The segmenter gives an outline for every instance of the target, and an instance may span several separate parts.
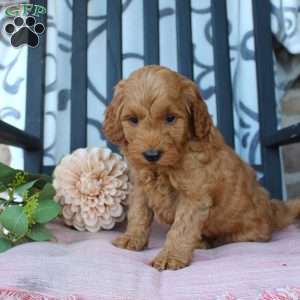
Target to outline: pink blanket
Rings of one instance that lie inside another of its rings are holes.
[[[191,266],[178,271],[171,271],[159,272],[146,264],[156,255],[163,244],[166,230],[159,226],[155,226],[148,249],[142,252],[135,252],[119,249],[112,246],[110,242],[118,233],[117,231],[94,233],[80,233],[56,223],[51,226],[57,238],[57,243],[31,243],[18,246],[0,255],[0,300],[8,299],[12,300],[19,299],[36,299],[131,300],[230,300],[237,299],[248,300],[265,299],[291,300],[300,299],[300,230],[299,225],[294,225],[274,235],[272,242],[266,243],[236,243],[209,250],[196,250]]]

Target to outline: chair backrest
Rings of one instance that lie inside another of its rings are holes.
[[[256,48],[256,59],[259,105],[260,111],[259,118],[261,126],[260,137],[271,135],[276,132],[277,128],[276,112],[274,90],[274,80],[272,54],[272,38],[270,26],[270,1],[253,0],[254,33]],[[228,29],[226,7],[226,0],[211,0],[213,43],[215,78],[217,106],[217,123],[228,144],[234,148],[234,137],[232,92],[229,53],[228,38]],[[86,146],[86,130],[84,125],[86,121],[87,102],[81,100],[86,98],[87,77],[85,73],[87,62],[87,21],[86,17],[87,5],[84,1],[74,0],[73,5],[73,33],[73,48],[72,53],[73,61],[77,61],[72,68],[72,95],[71,122],[71,150]],[[122,0],[117,0],[107,1],[107,99],[111,99],[113,88],[122,77]],[[190,0],[176,0],[176,22],[178,65],[178,71],[193,80],[193,51],[191,21],[191,5]],[[144,0],[144,64],[159,64],[159,5],[158,0]],[[282,194],[281,187],[281,171],[278,147],[270,148],[262,145],[262,156],[263,162],[262,166],[252,166],[264,174],[262,180],[264,185],[272,192],[273,196],[281,198]]]
[[[281,198],[282,194],[281,170],[279,152],[279,145],[299,141],[295,136],[289,138],[294,131],[299,132],[299,128],[288,129],[289,132],[277,131],[276,106],[274,92],[274,81],[272,51],[272,35],[270,25],[270,1],[252,0],[255,46],[256,71],[257,77],[262,165],[252,165],[255,169],[263,174],[262,182],[274,197]],[[72,64],[71,115],[71,151],[77,148],[87,146],[87,135],[86,131],[87,117],[87,47],[88,43],[87,26],[87,9],[88,1],[73,0]],[[217,114],[217,124],[229,145],[234,147],[234,136],[232,90],[229,51],[226,0],[211,0],[215,84],[216,88]],[[42,39],[40,46],[35,49],[29,49],[28,66],[27,100],[26,119],[26,133],[16,132],[19,137],[18,142],[12,142],[15,135],[12,128],[10,142],[29,149],[25,154],[25,169],[38,172],[40,171],[51,172],[52,168],[42,166],[42,149],[37,145],[32,149],[28,148],[29,141],[20,142],[20,137],[35,138],[43,141],[43,105],[45,66],[45,39]],[[122,0],[109,0],[107,6],[107,100],[111,100],[113,88],[122,77]],[[178,61],[178,71],[193,80],[193,51],[191,21],[191,5],[190,0],[176,0],[176,26]],[[159,0],[143,0],[144,44],[144,64],[159,64]],[[31,1],[46,6],[46,0]],[[0,142],[9,143],[9,139],[0,137]],[[1,129],[4,125],[0,123],[0,135]],[[114,145],[109,145],[115,150]]]
[[[45,74],[45,65],[46,43],[46,36],[41,36],[39,43],[39,47],[35,48],[28,48],[27,71],[27,85],[26,106],[25,131],[26,133],[38,138],[40,140],[41,148],[36,151],[24,151],[24,169],[36,172],[41,171],[43,160],[43,149],[44,123],[44,114]],[[30,1],[34,4],[39,4],[47,8],[47,0],[39,0],[37,1]],[[46,15],[41,15],[40,19],[43,24],[46,24]]]

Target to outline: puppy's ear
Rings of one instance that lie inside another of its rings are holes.
[[[189,110],[191,117],[192,128],[193,134],[196,138],[201,139],[205,139],[209,135],[211,128],[213,124],[210,116],[208,110],[207,106],[200,94],[198,88],[194,82],[187,80],[187,88],[185,89],[186,95],[188,99]]]
[[[110,104],[107,108],[105,113],[105,117],[103,127],[103,132],[110,142],[117,145],[121,145],[125,140],[123,129],[121,124],[120,115],[123,105],[123,97],[124,99],[123,91],[125,80],[121,80],[115,88],[113,98]]]

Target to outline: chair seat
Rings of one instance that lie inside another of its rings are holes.
[[[31,296],[11,299],[58,299],[145,300],[182,300],[251,299],[300,299],[300,224],[295,224],[280,232],[274,234],[272,241],[267,243],[236,243],[208,250],[197,250],[194,256],[193,263],[183,270],[158,272],[147,264],[158,252],[164,243],[166,229],[155,224],[148,250],[137,252],[118,249],[111,245],[111,240],[119,234],[119,230],[113,231],[103,231],[95,234],[78,232],[64,226],[58,222],[50,225],[57,239],[57,243],[29,243],[18,246],[0,255],[0,299],[7,299],[1,297],[1,292],[8,293],[5,289],[28,291]],[[292,296],[284,298],[269,297],[275,290],[279,293]],[[41,294],[50,295],[49,298],[34,298]],[[284,288],[285,292],[279,289]]]

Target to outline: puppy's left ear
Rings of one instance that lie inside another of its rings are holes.
[[[120,114],[123,104],[123,99],[124,97],[123,92],[123,88],[125,81],[123,80],[119,82],[115,88],[113,98],[110,104],[107,108],[105,113],[105,117],[103,127],[103,131],[105,135],[113,144],[120,145],[124,143],[125,139],[120,119]]]
[[[187,79],[186,83],[185,94],[188,100],[189,110],[191,115],[193,131],[193,135],[198,139],[204,139],[208,136],[213,125],[212,120],[209,114],[207,106],[200,93],[195,83]]]

